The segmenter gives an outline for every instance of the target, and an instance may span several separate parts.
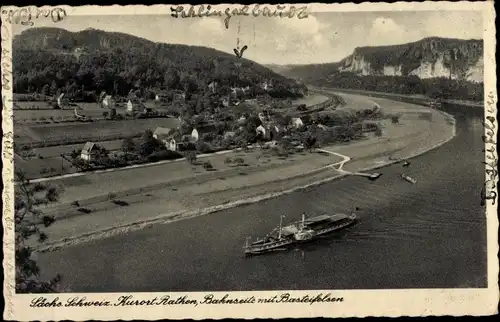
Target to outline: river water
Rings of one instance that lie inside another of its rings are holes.
[[[383,175],[379,180],[372,182],[360,177],[348,177],[303,191],[263,202],[166,225],[160,225],[127,234],[90,242],[39,255],[39,263],[46,278],[60,272],[63,277],[63,287],[72,292],[136,292],[325,289],[451,288],[486,287],[486,220],[484,208],[480,207],[480,193],[484,177],[484,157],[481,140],[483,111],[478,109],[448,106],[442,108],[457,118],[457,136],[442,147],[413,159],[410,167],[403,170],[402,165],[394,165],[379,170]],[[336,211],[348,211],[360,207],[358,224],[330,238],[291,249],[250,258],[244,258],[242,248],[247,236],[263,236],[278,224],[280,214],[286,214],[286,221],[298,220],[302,211],[312,215]],[[403,171],[418,180],[418,184],[412,185],[398,177]]]

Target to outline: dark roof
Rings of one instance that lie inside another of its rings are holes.
[[[89,142],[85,143],[84,147],[83,147],[81,152],[84,153],[89,153],[95,148],[96,144],[92,142]]]
[[[166,136],[170,134],[171,134],[172,129],[170,128],[161,127],[157,127],[154,132],[153,134],[155,134],[159,136]]]

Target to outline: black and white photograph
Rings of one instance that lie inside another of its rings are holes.
[[[5,271],[4,296],[22,301],[5,314],[16,320],[63,317],[102,318],[140,318],[354,316],[495,314],[498,305],[497,208],[496,97],[494,8],[491,1],[469,3],[432,2],[405,8],[405,3],[379,4],[189,5],[167,5],[144,7],[2,7],[3,182]],[[364,294],[370,299],[399,298],[394,304],[360,308]],[[260,306],[270,308],[269,315],[257,312]],[[436,301],[426,309],[425,298]],[[446,298],[447,290],[461,292]]]

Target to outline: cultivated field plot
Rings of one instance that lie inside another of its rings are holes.
[[[70,154],[73,150],[80,151],[86,143],[80,143],[78,144],[61,145],[50,147],[36,148],[32,150],[35,154],[41,156],[45,158],[50,157],[58,157],[62,154]],[[122,144],[122,140],[113,140],[109,141],[102,141],[96,142],[99,146],[103,147],[109,151],[115,151],[121,149]]]
[[[25,126],[18,126],[19,130],[16,134],[20,143],[27,143],[31,140],[33,142],[67,142],[67,144],[71,144],[76,141],[104,141],[112,139],[115,140],[131,136],[136,135],[148,129],[154,131],[156,127],[160,126],[162,127],[173,128],[177,127],[179,121],[173,118],[163,119],[144,119],[113,121],[103,121],[87,123],[52,124]]]
[[[19,109],[14,109],[13,113],[15,121],[19,123],[33,123],[47,120],[48,121],[57,121],[62,122],[66,120],[74,119],[74,108],[56,109],[51,108],[47,102],[15,102],[14,107]],[[103,118],[103,112],[109,112],[109,110],[105,108],[101,108],[99,104],[95,103],[79,103],[77,109],[79,115],[88,117],[95,119]],[[117,107],[117,114],[123,114],[124,110],[125,109]]]
[[[27,110],[32,109],[32,110],[41,109],[52,109],[52,107],[50,106],[48,101],[14,101],[13,104],[13,109],[15,110],[19,110],[19,109],[23,110]]]
[[[37,157],[23,158],[16,154],[14,166],[16,171],[21,171],[25,174],[28,179],[33,179],[43,177],[60,175],[73,173],[78,172],[78,169],[69,162],[61,157],[45,157],[41,159]]]
[[[178,188],[183,185],[195,182],[200,183],[214,179],[224,180],[232,176],[237,176],[245,183],[248,175],[273,168],[277,174],[280,167],[296,164],[304,164],[306,169],[317,168],[340,161],[340,157],[307,152],[294,154],[284,158],[272,155],[271,151],[256,150],[246,152],[232,152],[224,154],[217,154],[199,158],[199,165],[192,165],[184,160],[129,169],[125,171],[121,170],[101,173],[88,173],[77,178],[63,178],[52,181],[56,185],[62,187],[65,192],[61,194],[58,204],[65,204],[77,200],[82,200],[104,196],[111,192],[115,193],[136,194],[142,188],[144,193],[149,189],[155,190],[163,188],[172,183],[174,188]],[[240,165],[226,163],[226,158],[241,158],[244,163]],[[205,162],[209,162],[213,167],[213,171],[208,171],[201,165]],[[266,173],[267,178],[272,182],[273,178]]]

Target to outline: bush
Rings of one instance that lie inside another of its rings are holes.
[[[203,166],[205,170],[212,170],[213,168],[212,164],[209,162],[207,161],[203,163]]]
[[[208,143],[199,141],[196,145],[196,150],[201,153],[203,154],[206,153],[210,153],[215,151],[213,149]]]
[[[232,164],[233,160],[229,157],[227,157],[224,162],[226,164]]]
[[[239,157],[237,159],[236,157],[233,161],[234,164],[241,165],[245,163],[245,160],[243,158]]]
[[[297,106],[297,110],[300,111],[306,111],[307,109],[307,108],[306,104],[301,104]]]
[[[190,164],[194,164],[196,162],[197,158],[196,151],[191,150],[184,152],[184,156],[186,159]]]
[[[393,115],[392,117],[391,115],[391,120],[393,124],[398,124],[399,122],[399,118],[401,118],[397,115]]]
[[[147,157],[148,161],[153,162],[155,162],[163,160],[170,160],[180,158],[181,156],[180,154],[174,151],[166,150],[159,150],[161,151],[156,151],[151,154]]]
[[[382,134],[382,129],[379,127],[377,127],[374,132],[376,134],[374,135],[378,137],[382,136],[383,132]]]

